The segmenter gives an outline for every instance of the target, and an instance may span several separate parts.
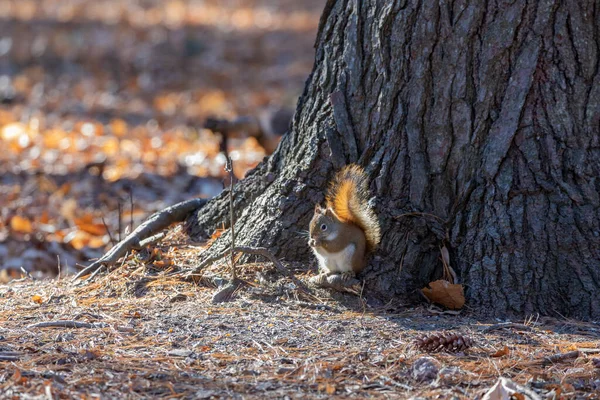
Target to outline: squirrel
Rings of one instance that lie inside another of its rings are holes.
[[[326,194],[326,202],[325,207],[316,205],[309,229],[310,238],[308,243],[318,260],[319,266],[322,273],[311,280],[315,283],[322,284],[328,275],[341,274],[343,279],[347,280],[353,278],[366,267],[366,255],[376,249],[380,241],[380,227],[378,219],[374,211],[368,205],[369,192],[367,175],[359,165],[351,164],[339,171],[331,182]]]

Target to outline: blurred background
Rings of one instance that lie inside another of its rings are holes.
[[[23,269],[35,276],[56,276],[59,264],[63,273],[75,272],[74,267],[102,254],[112,243],[154,211],[192,197],[213,197],[223,186],[225,153],[232,157],[238,178],[272,152],[285,129],[313,64],[316,31],[324,0],[0,0],[0,207],[0,283],[23,276]]]

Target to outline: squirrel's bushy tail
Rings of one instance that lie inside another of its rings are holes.
[[[354,164],[345,167],[336,174],[327,192],[326,201],[326,206],[332,209],[341,221],[354,223],[362,229],[365,234],[368,251],[374,251],[380,241],[380,228],[378,219],[375,213],[368,205],[369,195],[369,184],[367,175],[361,167]]]

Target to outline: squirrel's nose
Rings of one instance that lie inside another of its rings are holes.
[[[312,238],[310,238],[308,242],[309,246],[311,247],[315,247],[316,243],[314,239]]]

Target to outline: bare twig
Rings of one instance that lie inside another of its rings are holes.
[[[142,248],[160,241],[166,236],[166,232],[160,232],[156,234],[145,239],[140,241],[140,247]]]
[[[27,326],[28,329],[37,328],[53,327],[68,328],[99,328],[108,327],[109,325],[103,322],[91,323],[82,322],[71,320],[60,320],[58,321],[49,321],[32,324]]]
[[[121,201],[119,198],[118,205],[118,237],[119,243],[122,239],[122,206]]]
[[[113,244],[113,247],[116,243],[115,239],[113,237],[107,224],[105,221],[104,216],[102,216],[101,219],[106,231],[109,236],[109,238],[112,246]]]
[[[230,157],[227,157],[226,160],[227,160],[225,168],[226,171],[229,172],[230,180],[230,192],[229,196],[230,210],[230,218],[231,240],[230,250],[231,266],[231,281],[232,283],[236,282],[237,278],[237,273],[236,269],[234,253],[233,249],[235,246],[235,231],[234,227],[235,223],[234,218],[233,203],[233,199],[234,179],[232,161]]]
[[[506,328],[515,328],[515,329],[531,331],[532,329],[530,326],[518,323],[515,323],[509,322],[507,323],[501,323],[489,326],[482,329],[481,328],[481,332],[485,333]]]
[[[99,259],[79,272],[74,278],[75,280],[80,278],[95,271],[103,265],[109,266],[115,263],[130,250],[141,248],[140,243],[146,239],[174,223],[183,221],[191,212],[201,207],[206,203],[207,199],[191,199],[166,208],[153,214],[122,241],[120,242]]]
[[[88,282],[94,281],[92,280],[99,274],[103,272],[106,268],[104,265],[101,265],[100,268],[96,269],[86,280],[86,284]]]
[[[6,351],[2,351],[4,352],[0,352],[0,361],[18,361],[23,355],[22,353],[18,352]]]
[[[133,189],[131,186],[129,189],[130,211],[130,229],[133,230],[134,222],[133,213],[134,209],[133,196]]]
[[[35,279],[31,274],[30,272],[26,270],[22,265],[20,268],[20,269],[23,274],[28,278],[32,280],[36,280]]]
[[[561,353],[555,354],[551,356],[545,357],[540,362],[544,365],[552,364],[572,359],[575,359],[579,357],[581,353],[577,350],[573,351],[572,351],[565,353]]]

